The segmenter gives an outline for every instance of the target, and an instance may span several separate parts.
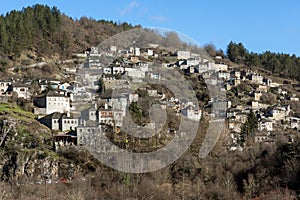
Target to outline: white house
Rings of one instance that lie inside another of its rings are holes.
[[[202,111],[200,109],[196,109],[192,106],[188,106],[188,107],[181,109],[181,113],[189,119],[197,121],[201,119],[201,117]]]
[[[300,98],[296,97],[293,96],[289,98],[290,101],[294,101],[298,102],[300,100],[298,99]]]
[[[104,106],[105,107],[100,107],[98,111],[98,117],[99,123],[104,124],[109,124],[121,127],[123,123],[123,111],[121,110],[116,110],[109,107],[108,106],[107,102]]]
[[[136,102],[137,102],[139,98],[138,94],[134,93],[132,93],[128,95],[129,103]]]
[[[134,49],[134,55],[136,56],[140,56],[140,48],[136,47]]]
[[[94,122],[92,121],[85,122],[84,120],[84,123],[80,125],[76,128],[77,140],[77,145],[81,146],[86,145],[94,145],[95,143],[95,135],[103,133],[102,132],[102,130],[100,126],[96,126],[98,125]]]
[[[58,112],[54,112],[54,113],[47,115],[37,120],[52,130],[68,131],[73,130],[78,126],[78,119],[72,116],[68,113],[67,114],[63,114]]]
[[[263,76],[262,76],[259,74],[252,74],[250,77],[250,81],[257,84],[263,84]]]
[[[153,72],[149,72],[145,74],[147,75],[147,76],[152,79],[159,80],[161,79],[161,75],[158,73]]]
[[[188,59],[187,58],[186,63],[188,67],[191,66],[195,66],[200,64],[200,60],[198,59],[190,59],[192,58]]]
[[[290,124],[290,128],[295,129],[299,129],[300,119],[300,118],[295,117],[291,117],[289,118]]]
[[[134,68],[126,67],[125,69],[125,73],[129,76],[133,78],[135,78],[140,79],[145,77],[145,72],[147,72],[142,69],[138,67]]]
[[[153,56],[154,52],[152,49],[147,49],[147,55],[149,56]]]
[[[216,71],[228,71],[228,66],[225,64],[219,64],[213,63],[213,67],[214,67]]]
[[[230,73],[226,71],[218,71],[217,75],[219,79],[221,79],[228,80],[230,77]]]
[[[269,131],[273,131],[273,124],[272,120],[262,119],[262,120],[258,122],[258,130],[261,131],[265,131],[263,130]]]
[[[7,91],[8,87],[11,85],[11,81],[6,81],[2,80],[2,82],[0,79],[0,94],[2,94]]]
[[[262,95],[262,93],[258,91],[257,91],[255,92],[254,93],[254,100],[256,101],[260,101],[260,99]]]
[[[152,89],[148,89],[147,91],[149,96],[155,97],[156,95],[157,97],[157,90]]]
[[[25,85],[24,83],[12,83],[12,86],[13,92],[16,92],[18,96],[18,98],[22,98],[27,99],[31,98],[31,95],[29,91],[29,85]]]
[[[90,68],[98,68],[102,66],[100,65],[102,65],[100,61],[100,57],[98,56],[94,56],[94,55],[92,56],[88,56],[88,58],[87,58],[85,63],[85,67]]]
[[[44,95],[37,97],[34,98],[34,104],[39,108],[35,109],[35,114],[50,114],[56,112],[64,113],[69,112],[70,112],[71,108],[70,101],[70,97],[66,94],[68,93],[63,94],[51,93],[46,94],[48,95]]]
[[[269,140],[270,138],[269,139],[269,134],[267,133],[259,133],[261,134],[256,134],[254,140],[256,142],[265,142]]]
[[[177,51],[177,58],[180,59],[189,59],[191,56],[191,52],[189,51],[180,50],[182,51]]]
[[[290,111],[290,106],[288,105],[286,106],[285,106],[273,108],[270,110],[271,118],[272,119],[276,120],[277,121],[284,119],[285,117],[289,115]]]
[[[99,52],[99,48],[97,47],[91,47],[90,53],[89,56],[100,56]]]
[[[124,67],[114,66],[112,68],[112,73],[115,74],[120,74],[124,73],[125,70]]]
[[[117,51],[117,47],[113,45],[110,46],[110,51],[115,52]]]

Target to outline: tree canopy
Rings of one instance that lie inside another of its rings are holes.
[[[300,80],[300,58],[295,55],[291,55],[283,53],[273,53],[269,51],[260,54],[252,52],[250,52],[246,49],[242,43],[236,43],[231,41],[227,47],[227,56],[230,60],[230,61],[234,62],[238,64],[243,64],[250,67],[260,67],[270,71],[274,73],[278,73],[283,76],[287,78],[291,78],[293,79]]]
[[[250,112],[247,118],[247,121],[242,125],[241,129],[241,133],[239,141],[239,142],[242,146],[247,140],[247,139],[251,139],[254,140],[255,132],[257,130],[258,126],[258,122],[257,118],[255,114],[251,109]]]
[[[36,52],[37,56],[46,55],[52,55],[56,54],[62,56],[72,55],[72,53],[83,51],[90,46],[97,45],[106,38],[123,31],[136,27],[140,27],[139,25],[133,26],[125,22],[123,23],[118,23],[111,21],[101,20],[97,20],[85,17],[81,17],[78,21],[68,17],[60,12],[57,7],[51,7],[37,4],[33,6],[24,8],[20,11],[13,10],[5,15],[0,15],[0,56],[16,59],[20,56],[23,51],[28,50]]]

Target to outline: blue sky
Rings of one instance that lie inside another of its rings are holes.
[[[31,6],[37,3],[52,6],[57,6],[63,13],[74,18],[78,18],[85,16],[100,19],[112,20],[118,22],[127,22],[134,25],[140,24],[144,27],[158,27],[171,29],[185,34],[197,41],[201,45],[212,43],[218,48],[225,50],[227,45],[230,41],[242,42],[249,51],[260,52],[267,51],[288,53],[300,56],[300,0],[290,0],[286,1],[278,0],[247,0],[249,1],[235,0],[228,1],[222,0],[187,0],[183,1],[155,0],[114,0],[110,1],[94,0],[85,1],[55,0],[38,1],[30,0],[0,0],[0,13],[4,14],[13,9],[19,10],[27,6]]]

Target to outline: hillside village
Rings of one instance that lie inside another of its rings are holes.
[[[187,77],[196,77],[199,84],[205,80],[213,74],[215,78],[209,83],[219,86],[220,91],[225,92],[227,96],[226,101],[227,110],[224,118],[227,128],[225,141],[221,141],[225,149],[233,151],[237,150],[242,151],[246,144],[241,139],[244,125],[251,111],[256,115],[257,123],[253,142],[274,143],[278,136],[285,137],[288,141],[293,142],[293,136],[290,132],[300,130],[300,116],[297,109],[300,97],[289,88],[290,82],[286,81],[282,83],[273,80],[254,70],[244,69],[237,66],[230,66],[224,63],[222,57],[216,56],[213,61],[207,60],[189,50],[168,51],[155,44],[150,44],[146,47],[135,47],[119,48],[112,45],[107,51],[103,51],[96,47],[92,47],[83,53],[74,55],[86,59],[82,65],[65,67],[65,77],[72,77],[72,81],[68,82],[52,79],[39,79],[37,83],[30,80],[15,79],[7,77],[0,80],[0,102],[6,104],[11,98],[21,99],[32,107],[32,111],[37,117],[35,119],[52,130],[56,148],[71,145],[75,146],[98,145],[100,149],[107,150],[104,143],[96,144],[95,139],[98,134],[106,134],[108,130],[120,134],[124,119],[128,116],[127,110],[141,100],[142,96],[151,98],[165,110],[171,110],[175,116],[183,116],[191,120],[198,121],[202,118],[209,118],[213,115],[211,107],[215,99],[209,98],[197,105],[184,99],[179,99],[171,94],[165,94],[163,90],[154,88],[148,85],[136,91],[131,91],[131,81],[122,78],[125,75],[135,82],[141,82],[145,78],[157,81],[164,78],[161,74],[151,71],[154,64],[170,70],[179,70]],[[154,130],[158,124],[146,120],[138,125]],[[176,126],[168,126],[165,130],[165,136],[176,133]],[[113,58],[111,64],[105,65],[102,61],[103,56]],[[122,90],[121,94],[113,96],[111,92],[117,88]],[[122,141],[128,144],[128,138]],[[38,86],[33,89],[33,85]]]

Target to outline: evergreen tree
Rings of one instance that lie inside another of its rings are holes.
[[[258,122],[257,118],[255,114],[251,109],[250,112],[245,123],[243,124],[241,128],[241,132],[240,137],[238,141],[239,144],[242,145],[249,139],[254,140],[256,129],[257,131],[258,126]]]
[[[2,16],[0,16],[0,50],[4,52],[5,53],[7,53],[8,39],[8,34],[6,30],[6,25],[5,18]]]
[[[98,82],[98,91],[96,91],[100,94],[101,94],[105,93],[106,89],[105,84],[103,80],[103,78],[100,78]]]

